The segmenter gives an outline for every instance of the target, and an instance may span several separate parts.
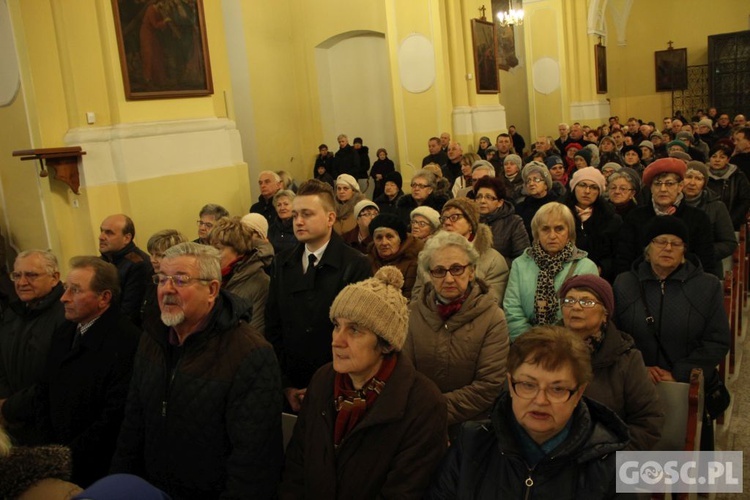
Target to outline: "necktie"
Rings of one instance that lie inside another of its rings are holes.
[[[312,271],[314,271],[315,265],[317,258],[314,254],[310,254],[308,257],[308,266],[306,275],[307,274],[308,274]]]
[[[81,332],[80,327],[77,327],[75,332],[71,350],[75,350],[80,343],[82,337],[82,333]]]

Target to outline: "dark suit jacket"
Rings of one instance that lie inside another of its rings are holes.
[[[345,243],[341,237],[333,233],[326,251],[313,273],[303,274],[302,263],[304,244],[300,243],[293,248],[284,251],[277,256],[273,264],[266,313],[266,337],[274,347],[282,369],[282,387],[306,388],[316,370],[332,360],[331,347],[332,324],[329,318],[329,309],[338,293],[349,284],[363,280],[371,276],[370,265],[365,256]]]
[[[102,255],[102,259],[113,264],[117,267],[121,290],[121,297],[119,307],[121,312],[126,315],[137,325],[141,324],[140,314],[145,292],[154,272],[149,255],[140,249],[131,241],[128,245],[119,251],[112,254]]]
[[[107,474],[122,420],[132,369],[133,361],[139,338],[140,332],[127,317],[123,315],[114,306],[106,310],[89,329],[73,349],[72,345],[77,325],[69,321],[60,326],[53,336],[45,379],[37,388],[36,406],[38,413],[38,424],[48,443],[58,443],[71,447],[73,458],[73,482],[84,487]]]

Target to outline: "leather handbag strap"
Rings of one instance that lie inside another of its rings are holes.
[[[650,312],[647,302],[643,282],[639,282],[641,297],[642,302],[646,316],[646,321],[647,327],[656,341],[661,354],[666,360],[671,370],[673,366],[673,363],[662,343],[660,337],[660,332],[656,325],[654,316]]]

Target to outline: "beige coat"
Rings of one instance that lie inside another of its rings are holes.
[[[490,291],[494,296],[498,305],[502,305],[509,276],[509,268],[506,259],[498,252],[493,247],[493,237],[491,229],[486,224],[479,224],[478,231],[473,243],[480,256],[475,269],[475,275],[486,283]],[[417,277],[415,284],[412,290],[412,297],[416,297],[425,283],[431,281],[427,272],[420,270]]]
[[[333,227],[334,230],[337,234],[342,235],[357,226],[357,219],[353,213],[353,209],[358,202],[364,200],[365,196],[357,191],[350,200],[344,203],[340,203],[337,199],[335,208],[336,214],[336,220]]]
[[[473,419],[488,418],[492,404],[499,394],[506,373],[509,339],[505,316],[484,282],[478,279],[460,310],[444,323],[437,312],[435,290],[430,282],[424,286],[422,295],[416,296],[410,306],[409,329],[403,352],[413,363],[417,369],[433,381],[440,389],[447,401],[449,425]]]

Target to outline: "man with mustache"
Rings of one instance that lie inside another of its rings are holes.
[[[274,494],[282,463],[280,372],[272,346],[247,323],[246,308],[237,297],[221,289],[220,251],[212,247],[191,242],[175,245],[166,251],[160,263],[160,272],[154,276],[162,318],[146,318],[143,336],[137,354],[126,412],[111,472],[138,474],[174,498],[271,498]]]

